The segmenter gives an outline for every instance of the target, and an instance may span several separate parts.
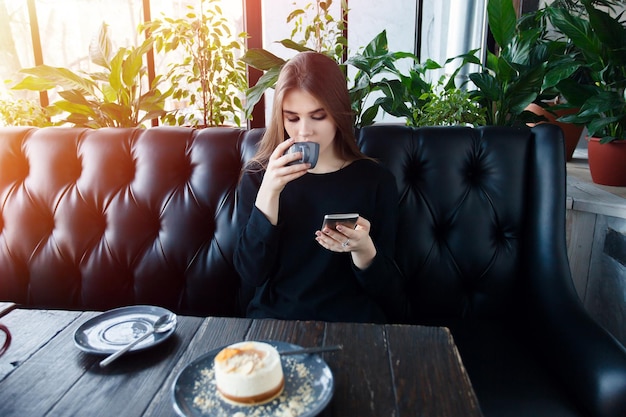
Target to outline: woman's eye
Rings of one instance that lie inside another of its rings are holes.
[[[318,121],[324,120],[327,116],[327,113],[322,113],[324,114],[318,114],[312,115],[309,117],[313,120]],[[300,117],[285,117],[285,120],[290,123],[296,123],[300,121]]]

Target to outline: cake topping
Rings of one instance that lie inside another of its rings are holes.
[[[228,373],[234,373],[249,374],[255,369],[263,367],[263,359],[267,356],[267,352],[262,351],[255,349],[253,344],[236,347],[229,347],[224,349],[217,355],[215,359],[220,365],[224,367],[223,370]]]

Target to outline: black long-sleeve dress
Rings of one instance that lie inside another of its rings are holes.
[[[278,224],[274,227],[254,204],[264,173],[258,170],[247,170],[243,175],[237,191],[237,221],[240,226],[240,234],[234,257],[234,264],[241,278],[243,288],[253,288],[255,294],[247,307],[248,317],[269,317],[283,319],[366,322],[385,322],[402,320],[405,303],[403,279],[393,259],[397,225],[397,209],[398,195],[395,180],[392,174],[373,160],[358,160],[335,172],[320,174],[309,173],[287,184],[280,197]],[[359,213],[371,223],[370,234],[378,252],[370,266],[362,271],[355,267],[349,253],[335,253],[320,246],[315,239],[315,231],[320,230],[325,213]]]

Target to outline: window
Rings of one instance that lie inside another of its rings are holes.
[[[186,14],[188,5],[198,6],[199,0],[28,0],[16,1],[0,0],[0,78],[5,81],[0,86],[0,98],[4,95],[34,99],[38,95],[32,92],[8,90],[20,77],[18,69],[35,66],[35,62],[28,4],[32,4],[37,16],[43,63],[48,65],[92,72],[99,69],[89,61],[89,45],[103,23],[108,25],[114,48],[139,45],[143,39],[136,26],[144,20],[144,3],[149,5],[151,18],[156,19],[165,16],[176,18]],[[449,57],[469,48],[477,48],[484,43],[484,11],[487,0],[478,0],[474,2],[447,0],[387,0],[382,8],[379,0],[354,0],[348,2],[349,55],[363,47],[381,31],[386,29],[391,51],[416,51],[423,61],[427,56],[441,63]],[[294,53],[275,42],[291,36],[292,25],[286,23],[287,15],[297,7],[303,7],[315,0],[262,0],[263,47],[281,57],[288,58]],[[243,5],[245,1],[223,0],[221,5],[236,33],[243,32]],[[166,74],[168,62],[184,59],[181,55],[170,54],[155,57],[156,74]],[[339,16],[340,0],[335,0],[332,5],[334,15]],[[172,100],[167,104],[172,108],[186,104]],[[268,114],[271,92],[265,101]],[[463,12],[458,11],[458,7],[464,7]]]

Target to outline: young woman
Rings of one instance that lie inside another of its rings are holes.
[[[255,157],[244,170],[238,189],[237,217],[241,230],[234,258],[235,266],[241,278],[243,288],[251,288],[254,294],[247,308],[247,316],[311,320],[367,322],[402,321],[405,305],[402,277],[393,260],[397,217],[397,188],[392,174],[360,152],[354,135],[353,118],[345,77],[336,63],[321,53],[305,52],[294,57],[283,67],[276,85],[272,116]],[[302,153],[284,154],[294,142],[317,142],[320,148],[318,162],[313,169],[308,163],[288,164],[302,158]],[[324,215],[336,213],[360,213],[356,227],[321,228]]]

